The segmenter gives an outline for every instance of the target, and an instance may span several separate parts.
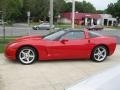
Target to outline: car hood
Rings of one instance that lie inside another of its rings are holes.
[[[36,40],[40,39],[38,40],[42,39],[42,36],[36,35],[32,35],[30,36],[24,36],[16,39],[15,41],[17,42],[25,40],[29,40],[27,39],[32,40],[30,39],[34,40],[32,39]]]

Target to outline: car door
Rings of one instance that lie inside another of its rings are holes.
[[[67,59],[71,58],[69,59],[78,58],[86,58],[88,56],[89,52],[89,48],[88,39],[85,38],[85,35],[83,31],[73,31],[69,32],[59,38],[59,40],[55,41],[50,41],[48,45],[47,43],[47,50],[49,54],[49,58],[52,59]]]
[[[67,59],[68,58],[72,58],[70,59],[75,58],[85,58],[89,56],[90,47],[89,46],[88,39],[85,38],[85,34],[84,31],[72,31],[68,33],[61,37],[60,40],[62,44],[61,49],[61,55],[62,57]]]
[[[46,30],[50,28],[50,27],[49,23],[45,23],[44,28],[45,30],[46,28]]]

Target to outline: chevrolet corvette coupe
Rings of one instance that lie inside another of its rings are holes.
[[[12,42],[7,45],[5,51],[5,56],[10,60],[16,60],[23,64],[27,65],[32,63],[37,60],[59,60],[64,59],[62,60],[69,59],[90,59],[97,62],[101,62],[105,60],[108,57],[106,56],[110,56],[114,53],[116,46],[116,40],[114,37],[104,36],[91,31],[85,30],[74,30],[70,29],[68,30],[60,30],[49,34],[44,36],[26,36],[19,38]]]

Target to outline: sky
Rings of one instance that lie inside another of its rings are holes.
[[[87,1],[93,4],[96,9],[98,10],[102,10],[106,9],[109,3],[116,3],[118,1],[116,0],[84,0]],[[82,0],[75,0],[78,1],[84,1]],[[67,0],[70,1],[72,0]]]

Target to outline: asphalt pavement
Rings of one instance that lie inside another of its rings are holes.
[[[30,33],[30,35],[45,35],[49,33],[51,31],[47,30],[33,30],[32,27],[20,27],[15,26],[11,27],[7,27],[5,28],[6,36],[20,36],[29,35],[29,31]],[[0,25],[0,36],[3,36],[3,29]]]

